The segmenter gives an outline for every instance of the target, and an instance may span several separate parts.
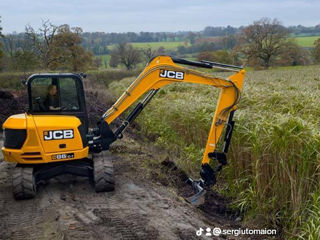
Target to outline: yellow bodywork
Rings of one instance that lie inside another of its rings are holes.
[[[209,163],[210,159],[207,154],[214,151],[221,135],[223,129],[231,111],[237,109],[237,104],[240,98],[240,94],[243,85],[245,74],[245,70],[241,70],[225,79],[201,72],[175,64],[170,56],[157,56],[150,63],[132,84],[127,89],[116,102],[104,115],[105,121],[109,124],[112,122],[146,92],[153,89],[158,89],[166,85],[174,83],[181,83],[185,82],[209,85],[214,87],[221,88],[220,94],[214,115],[202,161],[202,164]],[[161,72],[165,70],[184,73],[183,79],[161,77]]]
[[[40,115],[32,115],[26,113],[22,114],[14,115],[8,118],[3,125],[4,129],[27,129],[27,136],[21,149],[2,148],[4,159],[9,162],[13,162],[23,164],[37,164],[72,160],[86,158],[88,155],[88,147],[83,148],[81,137],[77,129],[81,123],[79,119],[73,116]],[[74,135],[73,139],[66,139],[47,141],[44,140],[44,132],[51,130],[59,130],[61,129],[73,129]],[[66,158],[56,159],[57,154],[61,155],[71,153],[75,156],[74,157],[65,159]],[[60,148],[59,144],[65,144],[66,148]]]

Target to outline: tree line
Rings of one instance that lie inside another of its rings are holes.
[[[315,41],[313,49],[305,49],[299,46],[290,36],[291,32],[276,19],[263,18],[245,27],[235,28],[229,26],[224,28],[218,27],[206,27],[202,33],[180,32],[171,36],[163,33],[125,33],[121,34],[83,33],[81,27],[71,27],[66,24],[57,26],[48,21],[43,21],[41,27],[36,30],[31,26],[26,26],[25,33],[2,35],[0,30],[0,70],[23,71],[31,71],[35,69],[43,69],[67,71],[84,71],[91,68],[111,67],[115,68],[121,65],[130,71],[140,63],[147,62],[156,55],[170,55],[184,57],[189,56],[203,60],[216,61],[226,63],[251,66],[257,68],[266,68],[277,65],[287,66],[298,65],[304,65],[320,62],[320,40]],[[168,50],[163,47],[156,49],[149,47],[141,49],[134,48],[128,40],[128,36],[135,41],[142,41],[167,40],[169,36],[173,39],[179,38],[184,39],[184,44],[175,49]],[[96,43],[103,42],[98,52],[107,52],[111,57],[102,64],[102,59],[87,47],[89,35],[91,39],[90,43]],[[110,42],[117,43],[111,48],[107,47]],[[218,34],[226,34],[219,37],[207,37]],[[101,36],[97,39],[93,39],[93,36]],[[110,39],[101,37],[108,35]],[[304,27],[300,29],[307,31]],[[311,29],[318,29],[317,26]]]
[[[36,31],[32,26],[28,25],[26,27],[25,33],[21,34],[19,38],[15,38],[15,36],[10,34],[3,37],[2,43],[5,54],[3,54],[0,69],[19,71],[30,71],[36,69],[45,69],[77,72],[78,71],[87,69],[91,65],[93,56],[91,52],[84,49],[81,45],[82,39],[81,35],[82,29],[78,27],[71,27],[66,24],[59,26],[57,26],[48,21],[43,21],[41,27]]]
[[[240,34],[246,26],[234,27],[230,26],[224,27],[218,27],[206,26],[202,31],[194,32],[189,31],[169,32],[144,32],[136,33],[132,32],[122,33],[115,33],[93,32],[85,32],[81,33],[82,41],[81,45],[87,50],[91,51],[94,55],[98,55],[109,54],[111,50],[106,46],[110,45],[115,44],[122,42],[157,42],[180,41],[190,41],[192,45],[196,39],[208,37],[223,37]],[[287,27],[288,32],[292,35],[315,36],[320,34],[320,24],[311,27],[307,27],[300,25]],[[8,34],[11,38],[15,38],[15,44],[19,47],[23,43],[24,33],[16,33],[12,34]]]

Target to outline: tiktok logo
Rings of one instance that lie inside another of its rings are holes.
[[[199,236],[201,236],[204,230],[205,229],[201,228],[200,229],[196,231],[196,235]]]

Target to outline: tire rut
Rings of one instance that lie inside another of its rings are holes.
[[[0,239],[10,239],[15,240],[36,239],[65,240],[69,239],[92,240],[98,239],[115,240],[143,240],[200,239],[195,234],[198,227],[230,226],[231,222],[224,219],[219,221],[206,217],[201,210],[188,204],[170,187],[166,187],[152,178],[142,163],[142,159],[150,159],[154,156],[159,156],[158,152],[153,154],[147,144],[142,145],[127,135],[120,144],[114,146],[115,192],[96,193],[91,183],[85,178],[66,175],[53,178],[45,185],[41,186],[35,198],[23,201],[15,201],[12,196],[11,181],[10,175],[13,169],[12,165],[0,159]],[[209,237],[204,239],[229,239],[227,238]],[[121,149],[128,149],[124,153]]]

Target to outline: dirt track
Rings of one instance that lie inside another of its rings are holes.
[[[118,141],[112,149],[115,155],[115,161],[116,191],[109,193],[95,193],[87,179],[70,176],[61,176],[51,180],[47,185],[41,187],[35,199],[24,201],[15,201],[12,196],[11,189],[11,179],[9,174],[13,166],[0,159],[0,239],[118,239],[161,239],[165,240],[176,239],[239,239],[232,237],[196,237],[196,230],[200,227],[204,228],[208,227],[239,228],[238,222],[234,221],[236,217],[224,210],[224,200],[217,195],[213,194],[209,195],[211,199],[210,207],[197,208],[186,203],[184,199],[177,194],[177,188],[170,184],[164,184],[162,180],[158,181],[153,171],[145,166],[146,160],[156,163],[166,157],[150,146],[146,146],[146,142],[136,139],[130,134],[122,140]]]

